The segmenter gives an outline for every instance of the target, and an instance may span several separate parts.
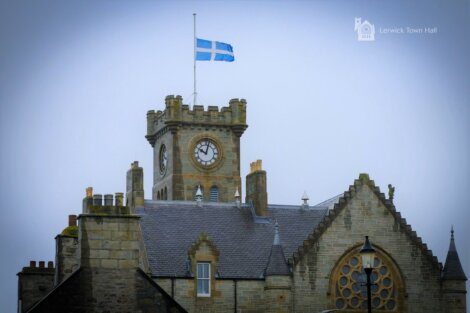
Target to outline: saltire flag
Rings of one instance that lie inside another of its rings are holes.
[[[202,39],[197,38],[196,51],[195,59],[198,61],[220,61],[233,62],[234,60],[233,48],[230,44]]]

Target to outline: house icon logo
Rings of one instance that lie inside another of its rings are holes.
[[[362,18],[355,17],[355,25],[354,29],[357,33],[357,40],[360,41],[375,41],[375,28],[373,24],[366,20],[362,23]]]

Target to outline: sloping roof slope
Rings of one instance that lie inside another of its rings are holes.
[[[268,206],[268,217],[265,223],[256,223],[250,207],[246,206],[238,208],[233,203],[205,203],[199,208],[195,202],[183,201],[146,201],[144,207],[136,209],[136,213],[141,215],[141,225],[151,271],[153,277],[192,277],[188,261],[188,251],[191,245],[203,231],[210,236],[220,253],[220,258],[218,266],[218,278],[249,278],[254,279],[263,278],[271,250],[274,233],[274,224],[276,220],[279,224],[283,249],[286,259],[290,257],[297,248],[316,227],[328,210],[324,207],[310,207],[304,210],[299,206],[292,206],[272,205]]]

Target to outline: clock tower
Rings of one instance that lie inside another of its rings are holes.
[[[202,105],[196,105],[190,110],[189,105],[184,105],[182,97],[170,95],[165,98],[165,111],[147,111],[147,133],[146,137],[154,150],[154,164],[152,198],[156,200],[194,200],[197,189],[201,189],[204,201],[210,201],[227,202],[232,201],[237,189],[241,194],[240,161],[240,138],[247,127],[246,122],[246,101],[242,99],[231,99],[228,107],[209,106],[207,112]]]

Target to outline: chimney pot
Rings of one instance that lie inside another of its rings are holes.
[[[113,195],[111,194],[108,194],[104,195],[104,205],[107,206],[112,206],[113,204]]]
[[[115,205],[118,206],[123,206],[123,193],[121,192],[116,192],[115,195]]]
[[[68,218],[68,226],[76,226],[77,224],[77,215],[69,215]]]
[[[45,266],[45,261],[39,261],[39,268],[44,268]]]
[[[102,204],[102,195],[100,194],[94,194],[93,197],[93,205],[96,206],[101,206]]]
[[[31,268],[35,268],[36,266],[36,261],[30,261],[30,266]]]
[[[53,261],[48,261],[47,267],[49,268],[53,268]]]
[[[86,190],[86,197],[89,198],[93,197],[93,187],[87,187]]]

